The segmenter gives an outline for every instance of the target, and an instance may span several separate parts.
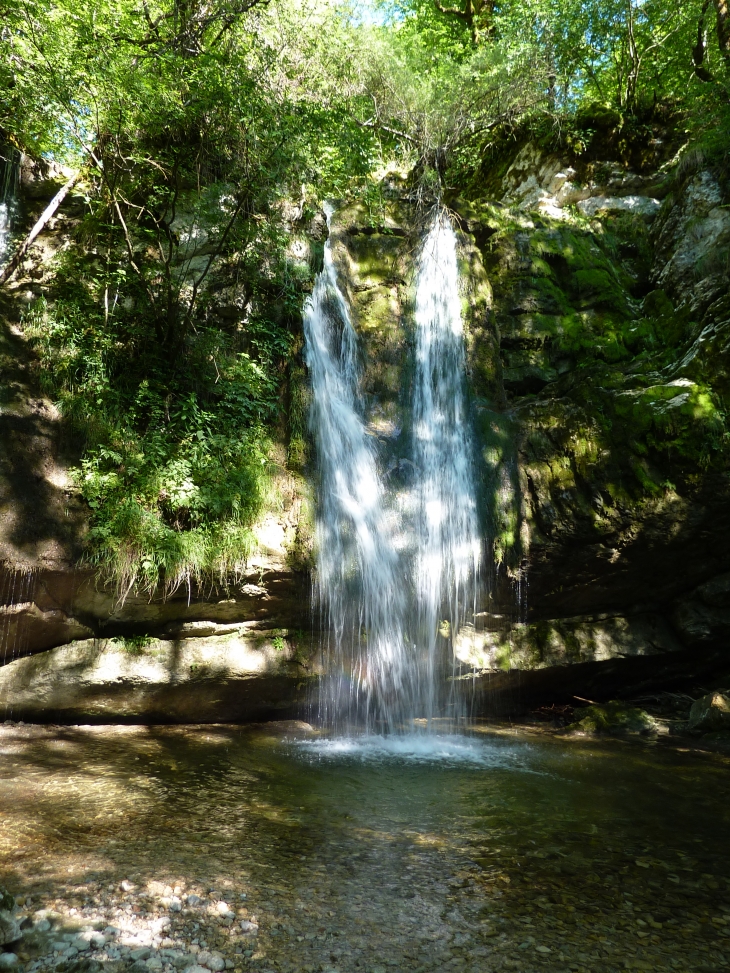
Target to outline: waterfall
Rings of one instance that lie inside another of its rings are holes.
[[[363,716],[367,726],[383,720],[392,724],[393,709],[402,693],[406,667],[402,624],[405,600],[404,577],[392,540],[374,444],[364,426],[360,396],[357,340],[344,296],[339,288],[329,239],[325,247],[323,269],[318,277],[304,315],[306,358],[313,389],[311,423],[318,451],[320,483],[316,537],[317,557],[316,588],[327,632],[326,664],[330,679],[321,699],[321,718],[328,723],[346,726]]]
[[[414,568],[418,620],[417,631],[426,670],[421,679],[425,692],[426,714],[435,713],[439,637],[449,643],[474,616],[476,609],[476,589],[481,551],[473,469],[473,446],[470,434],[465,393],[465,354],[460,302],[456,235],[446,215],[438,214],[431,226],[421,250],[416,289],[416,364],[414,398],[414,462],[419,472],[419,518],[417,524],[417,551]]]
[[[20,178],[20,157],[18,152],[12,148],[5,145],[4,149],[8,154],[8,158],[0,156],[0,268],[1,270],[10,254],[11,247],[13,225],[16,214],[18,202],[18,190]]]
[[[375,439],[366,431],[357,338],[345,298],[339,286],[329,239],[325,247],[324,264],[304,313],[305,356],[312,384],[311,427],[317,449],[319,480],[316,538],[317,560],[315,591],[324,629],[323,659],[326,672],[319,698],[319,720],[339,731],[358,724],[368,731],[393,732],[446,713],[442,660],[452,656],[452,639],[473,616],[480,547],[464,384],[464,347],[458,288],[456,237],[447,217],[437,216],[422,244],[416,283],[416,361],[413,395],[412,485],[400,495],[384,486]]]

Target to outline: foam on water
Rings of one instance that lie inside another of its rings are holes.
[[[382,764],[388,762],[449,767],[454,766],[469,766],[488,769],[526,770],[531,750],[528,744],[517,745],[476,739],[464,736],[429,733],[409,733],[384,736],[371,734],[302,740],[294,744],[295,750],[310,759],[333,762],[338,761]]]

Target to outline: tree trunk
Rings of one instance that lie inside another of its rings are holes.
[[[719,45],[721,53],[727,64],[730,63],[730,3],[726,0],[715,0],[715,4],[717,13],[717,32]]]

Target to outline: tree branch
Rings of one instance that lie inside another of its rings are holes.
[[[418,145],[418,140],[406,133],[379,122],[375,119],[370,119],[364,122],[354,119],[356,123],[359,127],[382,131],[405,140],[414,145]]]

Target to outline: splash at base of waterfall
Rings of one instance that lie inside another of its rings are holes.
[[[340,730],[357,725],[374,734],[404,733],[410,728],[434,729],[434,718],[446,715],[457,724],[463,719],[462,696],[451,691],[450,678],[454,673],[453,641],[465,624],[473,622],[481,551],[464,380],[465,362],[460,302],[456,236],[445,214],[438,212],[422,242],[418,262],[415,308],[415,371],[412,390],[413,430],[409,456],[400,458],[413,470],[407,490],[386,489],[376,442],[367,432],[361,382],[360,350],[345,297],[339,286],[331,239],[325,245],[324,264],[304,314],[305,356],[312,383],[311,427],[317,448],[319,474],[316,537],[317,559],[315,596],[322,618],[324,677],[318,701],[318,722]]]
[[[436,732],[431,734],[415,733],[384,736],[371,734],[297,741],[294,750],[306,757],[320,761],[337,762],[379,763],[400,762],[410,764],[432,764],[440,766],[469,766],[487,768],[527,769],[531,752],[525,744],[515,745],[498,741],[486,741],[467,737]]]

